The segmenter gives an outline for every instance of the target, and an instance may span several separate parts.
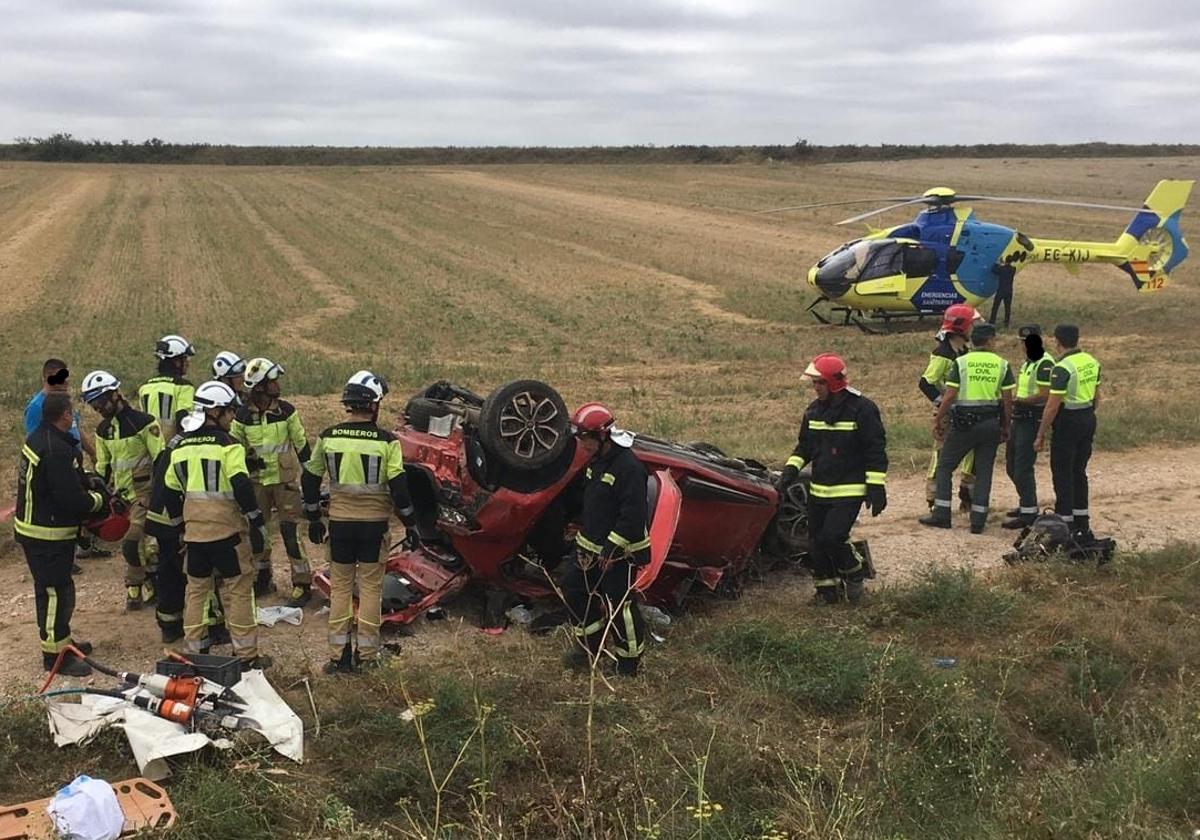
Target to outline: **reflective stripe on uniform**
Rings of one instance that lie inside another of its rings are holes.
[[[235,494],[231,491],[190,490],[185,492],[185,498],[196,500],[231,500],[235,498]]]
[[[338,482],[330,482],[330,490],[349,494],[364,495],[388,495],[388,489],[386,485],[376,484],[345,484]]]
[[[851,498],[866,495],[866,483],[856,484],[822,485],[814,483],[809,487],[811,496],[819,498]]]
[[[867,484],[884,485],[886,484],[886,472],[871,471],[867,470],[865,474],[865,480]]]
[[[632,611],[635,607],[627,599],[622,608],[626,647],[622,648],[619,644],[615,646],[617,655],[622,658],[636,658],[640,656],[645,643],[638,644],[636,630]]]
[[[576,542],[578,546],[592,553],[598,554],[602,552],[603,548],[585,537],[581,533],[576,535]]]
[[[17,519],[14,523],[14,530],[19,534],[27,537],[50,541],[56,541],[75,540],[79,534],[79,526],[63,527],[51,527],[35,525]]]
[[[787,459],[786,464],[788,466],[794,467],[798,470],[803,469],[805,462],[803,458],[797,455],[793,455]]]
[[[810,420],[808,426],[809,429],[815,431],[854,431],[858,429],[858,425],[856,421],[842,421],[830,423],[824,421]]]
[[[615,485],[616,479],[615,475],[611,473],[606,472],[601,475],[601,482],[610,485],[610,486]]]

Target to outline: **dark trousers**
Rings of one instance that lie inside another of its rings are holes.
[[[1035,471],[1036,453],[1034,443],[1040,422],[1040,414],[1034,416],[1014,418],[1011,425],[1009,438],[1006,448],[1006,471],[1018,494],[1021,517],[1034,517],[1038,512],[1038,502]]]
[[[991,313],[988,322],[994,325],[1001,305],[1002,303],[1004,307],[1004,326],[1008,328],[1010,321],[1013,289],[1011,284],[1001,283],[998,287],[994,297]]]
[[[1088,479],[1086,469],[1091,455],[1096,427],[1096,417],[1093,409],[1085,409],[1072,411],[1062,408],[1054,419],[1050,449],[1050,462],[1055,493],[1055,513],[1072,523],[1075,531],[1087,531],[1090,527]]]
[[[842,501],[829,501],[817,500],[810,496],[808,506],[809,554],[811,569],[818,592],[826,588],[838,586],[843,580],[860,581],[864,579],[866,571],[861,558],[850,544],[849,537],[862,505],[862,500]]]
[[[598,557],[580,552],[565,574],[562,582],[564,599],[574,622],[576,635],[594,658],[598,655],[606,634],[613,638],[619,671],[635,674],[644,647],[645,627],[632,585],[637,575],[637,568],[624,559],[614,560],[606,570],[602,568]]]
[[[166,537],[158,537],[159,556],[157,576],[157,596],[156,621],[165,635],[172,635],[177,638],[181,638],[183,634],[183,619],[187,578],[184,571],[184,556],[183,545],[177,534]]]
[[[995,457],[1000,441],[1000,420],[998,416],[981,420],[968,427],[956,426],[952,419],[939,455],[936,477],[935,502],[934,515],[949,517],[952,506],[952,480],[954,471],[961,460],[969,452],[973,452],[976,481],[972,496],[971,515],[971,525],[983,525],[987,517]]]
[[[49,541],[21,537],[19,540],[23,548],[34,585],[36,615],[42,652],[46,661],[53,662],[59,652],[72,643],[70,623],[75,604],[75,587],[72,576],[76,544],[74,540]]]

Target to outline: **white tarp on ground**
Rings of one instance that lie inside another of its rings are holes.
[[[185,726],[168,721],[112,697],[83,694],[80,703],[47,701],[49,727],[57,746],[86,743],[107,726],[116,725],[124,729],[142,775],[154,781],[165,780],[170,774],[166,758],[196,751],[209,744],[224,749],[232,744],[218,735],[216,741],[203,732],[189,732]],[[297,762],[303,760],[303,723],[269,683],[260,670],[246,671],[234,690],[247,704],[246,710],[238,714],[256,720],[261,726],[254,730],[264,735],[278,753]]]

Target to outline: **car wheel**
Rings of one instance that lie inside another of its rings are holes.
[[[449,413],[442,402],[420,396],[416,396],[409,400],[405,408],[404,414],[408,424],[417,432],[427,432],[430,420],[436,417],[440,417]]]
[[[808,519],[807,515],[808,481],[793,481],[781,494],[778,510],[775,520],[775,535],[780,544],[789,550],[796,551],[808,550]]]
[[[497,388],[485,399],[480,413],[479,434],[484,447],[504,465],[515,470],[536,470],[551,464],[564,452],[570,441],[570,417],[563,399],[551,386],[536,380],[517,380]]]

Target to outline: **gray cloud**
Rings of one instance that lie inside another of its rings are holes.
[[[243,2],[228,0],[50,0],[37,4],[0,0],[0,138],[67,130],[84,137],[283,144],[473,144],[787,143],[801,136],[818,143],[1045,141],[1200,142],[1200,7],[1180,0],[1131,3],[1112,0],[1010,0],[1006,3],[935,0],[904,6],[859,0],[815,4],[781,0],[611,0],[603,4],[573,0],[408,0],[311,0]]]

